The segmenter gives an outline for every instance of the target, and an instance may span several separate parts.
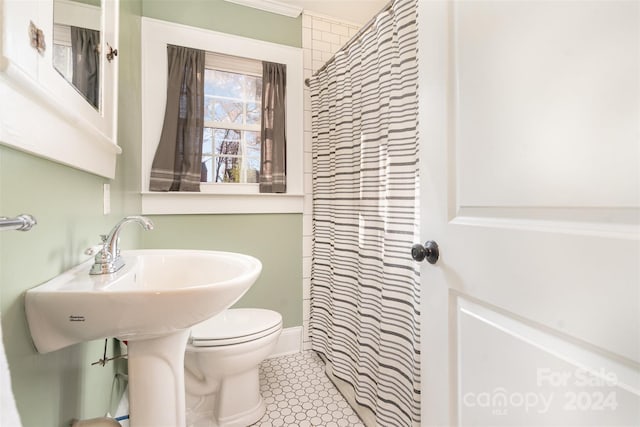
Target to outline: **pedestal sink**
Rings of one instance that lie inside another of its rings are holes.
[[[108,337],[116,337],[128,341],[130,427],[185,427],[184,362],[184,350],[191,326],[219,313],[230,306],[244,294],[259,276],[262,267],[260,261],[250,256],[227,252],[184,250],[143,250],[122,252],[126,266],[114,274],[89,276],[90,260],[25,293],[25,307],[29,327],[35,346],[40,353],[46,353],[77,343]]]

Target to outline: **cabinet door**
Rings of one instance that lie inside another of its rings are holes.
[[[4,144],[109,178],[114,177],[116,156],[122,151],[116,144],[117,132],[117,56],[112,63],[106,60],[107,44],[115,49],[118,43],[118,17],[119,5],[117,0],[102,0],[102,9],[98,12],[101,27],[99,72],[100,94],[97,108],[90,104],[53,66],[54,4],[65,3],[72,8],[79,3],[62,0],[0,0],[2,27],[2,42],[0,46],[0,107],[0,142]],[[43,32],[45,48],[39,51],[32,47],[29,35],[29,28],[31,21]]]
[[[108,139],[115,143],[117,138],[117,129],[115,117],[116,107],[115,103],[117,91],[117,57],[110,61],[105,58],[110,45],[114,50],[117,46],[117,34],[116,15],[118,7],[118,2],[114,0],[102,1],[102,10],[94,6],[89,6],[83,3],[65,0],[39,1],[39,15],[49,19],[42,19],[42,28],[48,39],[47,48],[39,58],[38,77],[39,84],[49,92],[61,104],[75,113]],[[96,106],[92,105],[70,82],[63,78],[60,72],[53,66],[54,40],[54,22],[60,22],[60,8],[68,17],[62,22],[79,27],[97,28],[100,32],[100,59],[98,67],[99,81],[99,99]],[[97,25],[88,25],[86,9],[97,8]],[[61,9],[60,5],[66,6]]]
[[[12,0],[7,0],[2,3],[2,32],[2,43],[0,43],[0,51],[1,55],[0,64],[0,71],[5,71],[12,67],[17,68],[16,72],[20,72],[29,78],[37,80],[39,57],[37,51],[30,46],[29,30],[30,22],[34,22],[36,26],[39,21],[39,2],[31,0],[18,1]]]

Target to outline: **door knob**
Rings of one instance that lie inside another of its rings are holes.
[[[411,253],[413,259],[417,261],[422,261],[426,258],[430,264],[434,264],[438,261],[439,257],[439,249],[437,243],[434,241],[427,241],[424,246],[420,244],[416,244],[412,246]]]

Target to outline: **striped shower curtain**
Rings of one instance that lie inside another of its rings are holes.
[[[419,268],[410,255],[410,248],[418,238],[418,213],[417,57],[416,0],[395,0],[389,9],[378,16],[374,23],[311,80],[313,139],[313,222],[314,232],[311,289],[311,310],[310,331],[313,349],[324,356],[334,377],[349,384],[357,405],[373,416],[378,426],[420,426],[420,285]]]

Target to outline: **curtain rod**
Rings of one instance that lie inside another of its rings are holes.
[[[368,22],[364,24],[362,28],[343,46],[322,66],[312,75],[312,78],[316,76],[319,73],[325,70],[335,59],[335,55],[339,52],[345,50],[356,41],[360,38],[361,35],[373,25],[378,17],[383,13],[389,10],[392,6],[395,0],[391,0],[375,15]],[[305,84],[308,88],[310,85],[310,77],[305,80]]]

